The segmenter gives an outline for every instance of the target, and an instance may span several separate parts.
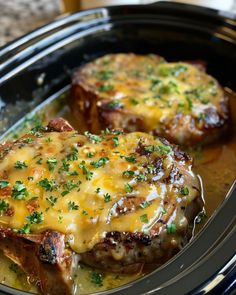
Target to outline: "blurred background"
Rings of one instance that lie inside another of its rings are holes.
[[[38,27],[51,21],[57,17],[63,14],[85,9],[102,6],[125,4],[146,4],[158,1],[154,0],[6,0],[0,0],[0,47],[20,36]],[[222,10],[229,11],[236,13],[236,0],[177,0],[173,2],[180,2],[199,5]]]

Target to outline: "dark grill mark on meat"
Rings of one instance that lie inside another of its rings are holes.
[[[173,183],[179,181],[181,179],[182,175],[179,171],[179,169],[175,166],[174,165],[171,169],[169,176],[163,180],[164,182],[168,184],[169,183]]]

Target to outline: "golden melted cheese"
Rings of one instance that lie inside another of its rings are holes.
[[[174,163],[173,151],[161,152],[157,151],[148,156],[138,154],[136,150],[140,140],[144,141],[146,146],[152,145],[167,148],[159,140],[150,135],[142,133],[134,133],[123,135],[102,135],[95,144],[91,135],[83,136],[74,132],[47,132],[26,136],[14,143],[9,147],[2,148],[2,154],[0,161],[0,199],[8,203],[14,214],[2,213],[0,217],[0,225],[20,230],[28,223],[32,223],[31,228],[31,233],[38,233],[48,229],[62,232],[66,234],[70,245],[73,250],[80,253],[87,251],[103,238],[107,232],[115,231],[126,232],[149,232],[155,223],[163,213],[166,201],[183,203],[185,206],[195,198],[197,193],[191,186],[194,176],[184,162]],[[154,175],[157,181],[138,181],[138,177],[147,174],[147,167],[152,157],[163,157],[163,175]],[[149,204],[146,208],[141,208],[140,204],[132,211],[122,214],[116,214],[115,210],[118,203],[122,201],[123,197],[133,197]],[[175,163],[182,171],[184,176],[178,182],[167,184],[160,180],[168,176],[171,169]],[[188,196],[183,196],[179,191],[184,185],[188,185],[189,192]],[[41,215],[40,221],[30,219],[34,211]],[[133,171],[132,177],[123,176],[123,171]],[[19,193],[22,189],[23,184],[23,197]],[[16,191],[14,195],[14,186]]]
[[[178,114],[189,114],[198,120],[204,120],[205,110],[211,106],[221,111],[220,103],[224,95],[222,90],[217,81],[212,77],[197,67],[188,63],[180,62],[172,62],[168,63],[162,58],[158,56],[150,54],[145,56],[132,54],[111,54],[100,58],[93,62],[89,63],[82,68],[78,78],[80,83],[85,89],[96,93],[99,97],[98,106],[110,101],[109,109],[116,109],[119,104],[124,113],[135,115],[143,120],[144,128],[145,131],[151,131],[167,124]],[[76,74],[74,83],[76,83]]]

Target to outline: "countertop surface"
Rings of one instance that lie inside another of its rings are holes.
[[[60,14],[60,0],[0,0],[0,47],[20,36],[52,20]]]

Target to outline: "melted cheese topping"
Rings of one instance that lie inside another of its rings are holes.
[[[86,89],[96,93],[99,97],[98,106],[102,106],[105,102],[106,108],[113,109],[121,109],[125,113],[135,115],[142,119],[145,131],[149,131],[166,125],[178,114],[189,114],[200,121],[204,121],[205,111],[209,106],[221,110],[220,102],[224,96],[223,91],[215,79],[197,67],[188,63],[180,62],[174,62],[168,63],[162,58],[158,56],[150,54],[145,56],[132,54],[111,54],[100,58],[93,62],[89,63],[81,69],[79,77],[81,85]],[[77,78],[75,74],[75,83]]]
[[[7,147],[3,148],[0,157],[0,202],[4,201],[8,204],[8,208],[0,212],[0,225],[19,230],[26,229],[28,224],[32,233],[38,233],[48,229],[63,232],[68,236],[68,242],[73,250],[80,253],[87,251],[103,238],[107,232],[115,231],[126,232],[149,232],[161,216],[166,213],[165,205],[167,201],[175,203],[177,201],[185,206],[193,200],[197,194],[196,190],[192,187],[194,176],[191,172],[191,167],[186,166],[186,162],[176,162],[170,147],[166,146],[153,136],[142,133],[133,133],[125,135],[104,135],[100,137],[87,134],[87,136],[79,135],[75,132],[49,132],[26,136]],[[182,173],[182,177],[172,183],[166,183],[162,180],[169,175],[173,165],[177,165]],[[148,155],[137,154],[137,148],[140,140],[147,146],[158,146],[158,150]],[[150,174],[151,161],[161,157],[163,169],[158,173]],[[130,207],[122,207],[125,199],[131,200],[133,196],[136,203]],[[186,184],[188,188],[188,194],[181,195],[180,191]],[[176,219],[173,214],[172,222]],[[116,208],[122,208],[122,212]]]

